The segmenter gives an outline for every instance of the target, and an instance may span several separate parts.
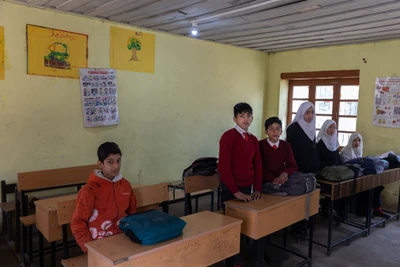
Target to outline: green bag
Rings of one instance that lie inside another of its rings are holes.
[[[316,173],[317,180],[318,179],[322,179],[337,182],[348,180],[353,178],[354,176],[354,172],[349,168],[345,166],[329,166],[325,167]]]

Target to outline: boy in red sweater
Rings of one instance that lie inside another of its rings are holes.
[[[136,198],[129,182],[123,178],[120,172],[122,152],[116,143],[111,142],[107,142],[100,145],[97,152],[98,158],[98,164],[101,170],[94,170],[90,175],[88,182],[78,193],[77,204],[71,222],[71,229],[76,241],[85,254],[87,250],[84,244],[90,241],[114,235],[120,233],[119,226],[119,220],[126,216],[136,212]]]
[[[277,117],[270,117],[265,122],[265,133],[269,137],[259,142],[263,169],[263,178],[264,182],[269,182],[275,184],[284,184],[288,180],[288,176],[291,175],[298,170],[298,168],[295,160],[293,154],[290,144],[283,140],[279,139],[282,133],[282,124],[281,120]]]
[[[247,202],[252,200],[261,198],[262,182],[262,167],[258,141],[255,136],[247,131],[253,119],[251,106],[246,103],[239,103],[234,106],[234,115],[233,119],[236,124],[236,127],[225,132],[220,139],[218,169],[222,183],[222,192],[221,194],[222,202],[236,198]],[[253,185],[253,194],[251,192]]]

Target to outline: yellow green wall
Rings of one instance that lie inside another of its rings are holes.
[[[279,78],[281,73],[294,72],[333,70],[349,70],[360,69],[360,88],[357,127],[357,132],[362,133],[364,144],[364,155],[374,155],[392,150],[400,154],[400,144],[397,140],[400,133],[400,129],[377,127],[372,125],[372,119],[375,77],[400,76],[400,65],[397,59],[400,58],[400,40],[394,40],[372,43],[298,50],[278,53],[269,55],[268,89],[265,98],[266,98],[264,111],[265,117],[279,114],[282,118],[286,118],[287,100],[287,83]],[[398,190],[398,184],[392,184],[387,186],[384,192],[386,203],[390,204],[397,200]],[[363,62],[364,57],[367,62]]]
[[[250,130],[260,137],[262,121],[263,101],[269,55],[260,52],[156,32],[156,63],[154,75],[124,71],[117,72],[120,119],[121,125],[101,128],[84,128],[80,95],[79,80],[26,75],[26,23],[87,34],[89,38],[89,54],[88,67],[109,68],[109,33],[111,25],[118,26],[114,23],[30,7],[0,0],[0,25],[5,27],[6,57],[6,80],[0,82],[0,177],[10,182],[15,181],[19,172],[92,164],[97,161],[96,149],[104,141],[114,141],[120,145],[123,153],[122,174],[133,183],[147,184],[180,179],[183,169],[195,159],[202,156],[217,156],[219,138],[224,131],[234,126],[232,108],[236,102],[245,101],[253,105],[255,118]]]

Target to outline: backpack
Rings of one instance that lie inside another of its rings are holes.
[[[294,196],[306,194],[315,190],[316,186],[316,180],[313,174],[309,174],[297,172],[288,177],[288,179],[285,184],[279,186],[268,182],[264,183],[262,191],[267,194],[287,196]]]
[[[398,168],[400,167],[400,163],[399,159],[395,154],[391,153],[389,153],[387,157],[383,159],[386,160],[389,162],[389,168]]]
[[[315,174],[318,179],[322,179],[337,182],[343,181],[351,179],[355,176],[355,172],[351,169],[346,166],[327,166],[320,170]]]
[[[188,167],[183,171],[182,180],[186,177],[197,175],[208,176],[215,174],[217,170],[217,166],[218,158],[212,157],[204,157],[196,160]]]
[[[156,210],[152,210],[144,212],[128,215],[121,219],[119,225],[120,230],[134,242],[145,245],[153,245],[182,235],[182,229],[186,226],[186,222],[175,216]]]
[[[384,168],[384,162],[380,159],[381,158],[368,156],[369,157],[356,158],[345,162],[346,166],[348,164],[359,164],[364,169],[363,171],[364,175],[374,174],[378,174],[383,172]]]

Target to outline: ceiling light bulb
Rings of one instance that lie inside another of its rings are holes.
[[[194,36],[196,36],[198,33],[197,21],[193,20],[191,21],[192,25],[191,34]]]

